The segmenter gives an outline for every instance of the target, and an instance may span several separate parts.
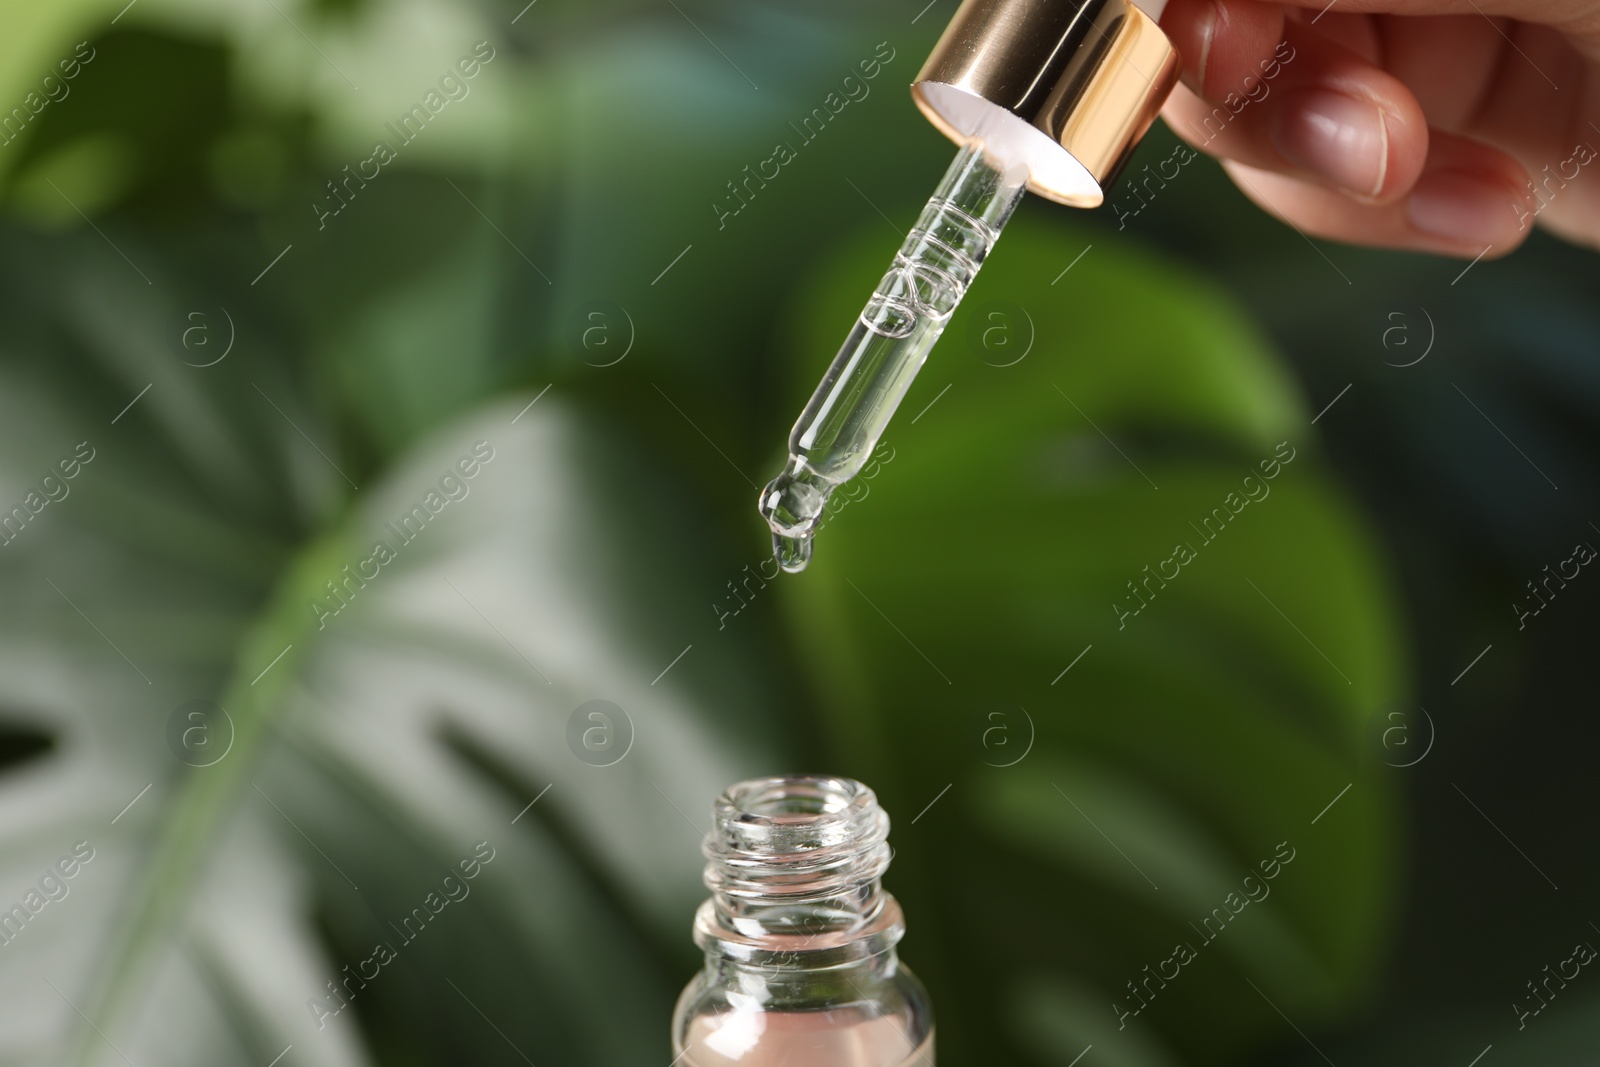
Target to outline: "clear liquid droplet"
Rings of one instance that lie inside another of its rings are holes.
[[[805,568],[811,559],[813,538],[824,512],[825,503],[836,486],[809,469],[802,457],[792,457],[789,466],[762,490],[759,508],[772,533],[774,557],[784,572],[797,573]]]
[[[785,573],[798,573],[804,570],[810,561],[814,543],[812,537],[794,538],[772,534],[774,558]]]

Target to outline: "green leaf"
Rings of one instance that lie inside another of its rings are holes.
[[[1245,979],[1292,1016],[1323,1019],[1349,1007],[1373,967],[1394,880],[1393,802],[1364,729],[1401,697],[1395,606],[1367,536],[1319,464],[1314,436],[1281,368],[1220,292],[1146,255],[1054,227],[1039,211],[1014,220],[889,432],[894,455],[819,538],[814,567],[789,585],[793,616],[842,767],[878,785],[898,818],[893,882],[911,917],[904,955],[929,981],[941,1013],[941,1044],[959,1058],[1014,997],[1029,1003],[1016,1045],[1038,1048],[1043,1005],[1066,1001],[1040,989],[1094,990],[1102,1017],[1091,1023],[1063,1005],[1049,1041],[1066,1063],[1118,1016],[1112,1001],[1137,1007],[1127,986],[1190,941],[1198,958],[1126,1025],[1147,1045],[1190,1055],[1248,1052],[1283,1024]],[[893,235],[876,234],[823,266],[796,306],[796,374],[814,375],[886,261]],[[1199,928],[1285,841],[1297,857],[1211,941]],[[1157,1054],[1106,1038],[1123,1063],[1159,1062]],[[967,975],[1008,976],[983,989]]]
[[[0,705],[6,719],[52,736],[55,747],[7,772],[0,858],[6,886],[26,886],[79,839],[96,854],[0,955],[19,992],[0,1009],[0,1058],[69,1062],[264,1063],[293,1043],[297,1063],[416,1062],[430,1041],[474,1062],[643,1062],[663,1054],[672,997],[696,965],[687,927],[700,890],[696,844],[712,797],[731,780],[773,769],[774,724],[762,711],[753,629],[692,648],[682,605],[721,580],[690,514],[658,479],[627,433],[554,396],[507,396],[441,428],[378,472],[355,468],[295,381],[239,355],[204,369],[186,365],[176,341],[180,294],[145,286],[98,241],[61,241],[6,290],[11,317],[25,300],[36,332],[0,349],[0,500],[17,501],[82,440],[95,455],[1,550]],[[583,761],[568,729],[577,708],[596,698],[618,704],[632,726],[632,745],[612,767]],[[172,740],[172,717],[193,699],[222,707],[188,748]],[[346,1010],[333,1017],[327,985],[362,971]],[[482,849],[495,854],[470,881],[459,868]],[[396,957],[370,976],[375,945],[386,941]],[[635,506],[652,515],[649,539],[634,535]],[[471,892],[442,905],[450,874]]]

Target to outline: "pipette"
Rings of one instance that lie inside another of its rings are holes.
[[[894,413],[1026,189],[1073,207],[1097,207],[1177,81],[1178,54],[1156,24],[1164,0],[1132,4],[1122,0],[964,0],[911,87],[913,98],[926,117],[961,148],[792,429],[785,469],[760,492],[759,509],[771,529],[775,558],[785,572],[805,568],[828,496],[863,469]]]

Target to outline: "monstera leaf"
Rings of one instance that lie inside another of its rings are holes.
[[[670,1000],[695,963],[686,925],[699,891],[697,841],[711,797],[731,779],[771,769],[772,724],[760,714],[747,639],[736,634],[689,654],[664,595],[717,582],[673,516],[682,514],[613,433],[556,394],[508,396],[459,418],[395,456],[360,462],[287,362],[255,335],[210,367],[176,342],[184,315],[152,250],[113,230],[160,284],[147,287],[93,235],[30,247],[6,264],[6,320],[19,324],[0,356],[0,499],[17,505],[1,552],[0,713],[10,765],[0,779],[0,898],[11,911],[1,956],[0,1058],[8,1062],[265,1064],[292,1045],[294,1063],[647,1062],[663,1053]],[[618,499],[651,513],[650,538],[642,545],[606,503]]]
[[[1220,292],[1113,241],[1054,230],[1053,221],[1025,212],[1011,226],[891,428],[886,463],[818,538],[816,564],[788,589],[805,650],[841,765],[878,784],[898,819],[893,883],[912,919],[905,955],[933,987],[944,1051],[973,1057],[1003,1019],[1014,1051],[1066,1064],[1093,1043],[1098,1063],[1153,1065],[1240,1054],[1265,1040],[1296,1039],[1279,1012],[1307,1030],[1349,1005],[1374,965],[1394,868],[1393,803],[1366,726],[1398,701],[1401,682],[1393,606],[1367,536],[1319,463],[1315,433],[1280,369]],[[893,236],[883,233],[828,265],[799,301],[796,363],[814,367],[879,270]]]

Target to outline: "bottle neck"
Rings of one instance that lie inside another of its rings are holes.
[[[708,860],[703,877],[712,894],[696,914],[695,938],[713,964],[719,959],[764,969],[873,966],[894,968],[894,947],[905,931],[900,907],[880,883],[892,855],[887,843],[889,821],[870,789],[852,780],[817,776],[786,776],[742,782],[730,788],[714,805],[714,823],[701,849]]]
[[[876,954],[828,962],[829,957],[836,957],[839,950],[806,950],[778,955],[761,954],[759,959],[734,958],[717,951],[706,952],[706,984],[721,991],[725,999],[736,1005],[759,1006],[762,1011],[814,1010],[816,1004],[856,1004],[881,1001],[902,971],[895,949],[890,947]]]

